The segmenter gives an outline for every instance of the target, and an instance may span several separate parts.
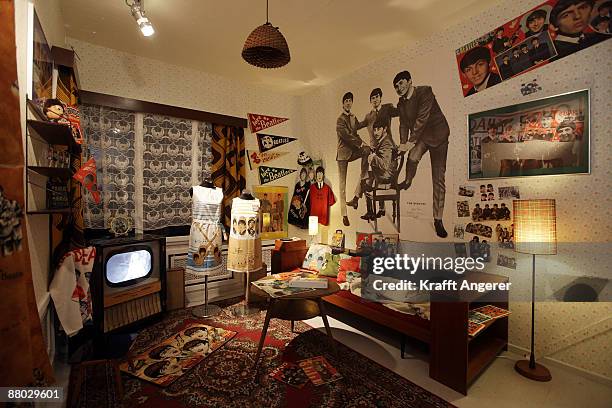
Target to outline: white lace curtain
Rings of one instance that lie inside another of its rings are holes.
[[[106,229],[110,218],[119,215],[130,217],[137,231],[159,230],[168,227],[189,225],[191,218],[191,199],[188,188],[209,176],[212,156],[210,147],[212,126],[208,123],[159,115],[132,112],[108,107],[86,104],[81,107],[83,129],[85,138],[84,161],[94,156],[97,166],[98,187],[101,193],[101,202],[96,205],[90,194],[84,193],[84,209],[85,227],[92,229]]]

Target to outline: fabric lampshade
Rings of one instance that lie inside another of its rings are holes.
[[[556,208],[554,199],[535,199],[531,200],[513,200],[514,228],[515,251],[521,253],[548,255],[557,254],[556,217]]]

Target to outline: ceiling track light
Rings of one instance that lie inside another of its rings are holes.
[[[133,17],[138,25],[143,35],[146,37],[152,36],[155,32],[150,20],[146,17],[144,7],[144,0],[132,0],[131,4],[128,0],[125,0],[126,4],[130,7],[131,13]]]

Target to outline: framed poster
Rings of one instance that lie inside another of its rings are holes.
[[[468,115],[468,175],[469,179],[589,173],[590,169],[589,133],[590,129],[590,95],[588,89],[554,96]]]
[[[37,101],[52,98],[53,60],[51,56],[51,50],[45,36],[36,12],[34,10],[33,37],[33,53],[32,76],[32,90],[31,101]]]
[[[467,97],[483,91],[502,82],[550,63],[612,38],[610,27],[610,5],[609,0],[574,1],[570,0],[547,0],[497,27],[491,27],[491,31],[473,40],[456,50],[456,57],[463,96]]]
[[[254,186],[254,196],[260,200],[261,226],[261,240],[272,239],[288,237],[288,188],[279,186]]]

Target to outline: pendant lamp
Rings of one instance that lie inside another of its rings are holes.
[[[242,52],[242,57],[248,63],[254,66],[262,68],[279,68],[290,62],[290,52],[286,40],[278,28],[273,26],[268,20],[268,0],[266,0],[266,23],[254,29],[246,40]]]

